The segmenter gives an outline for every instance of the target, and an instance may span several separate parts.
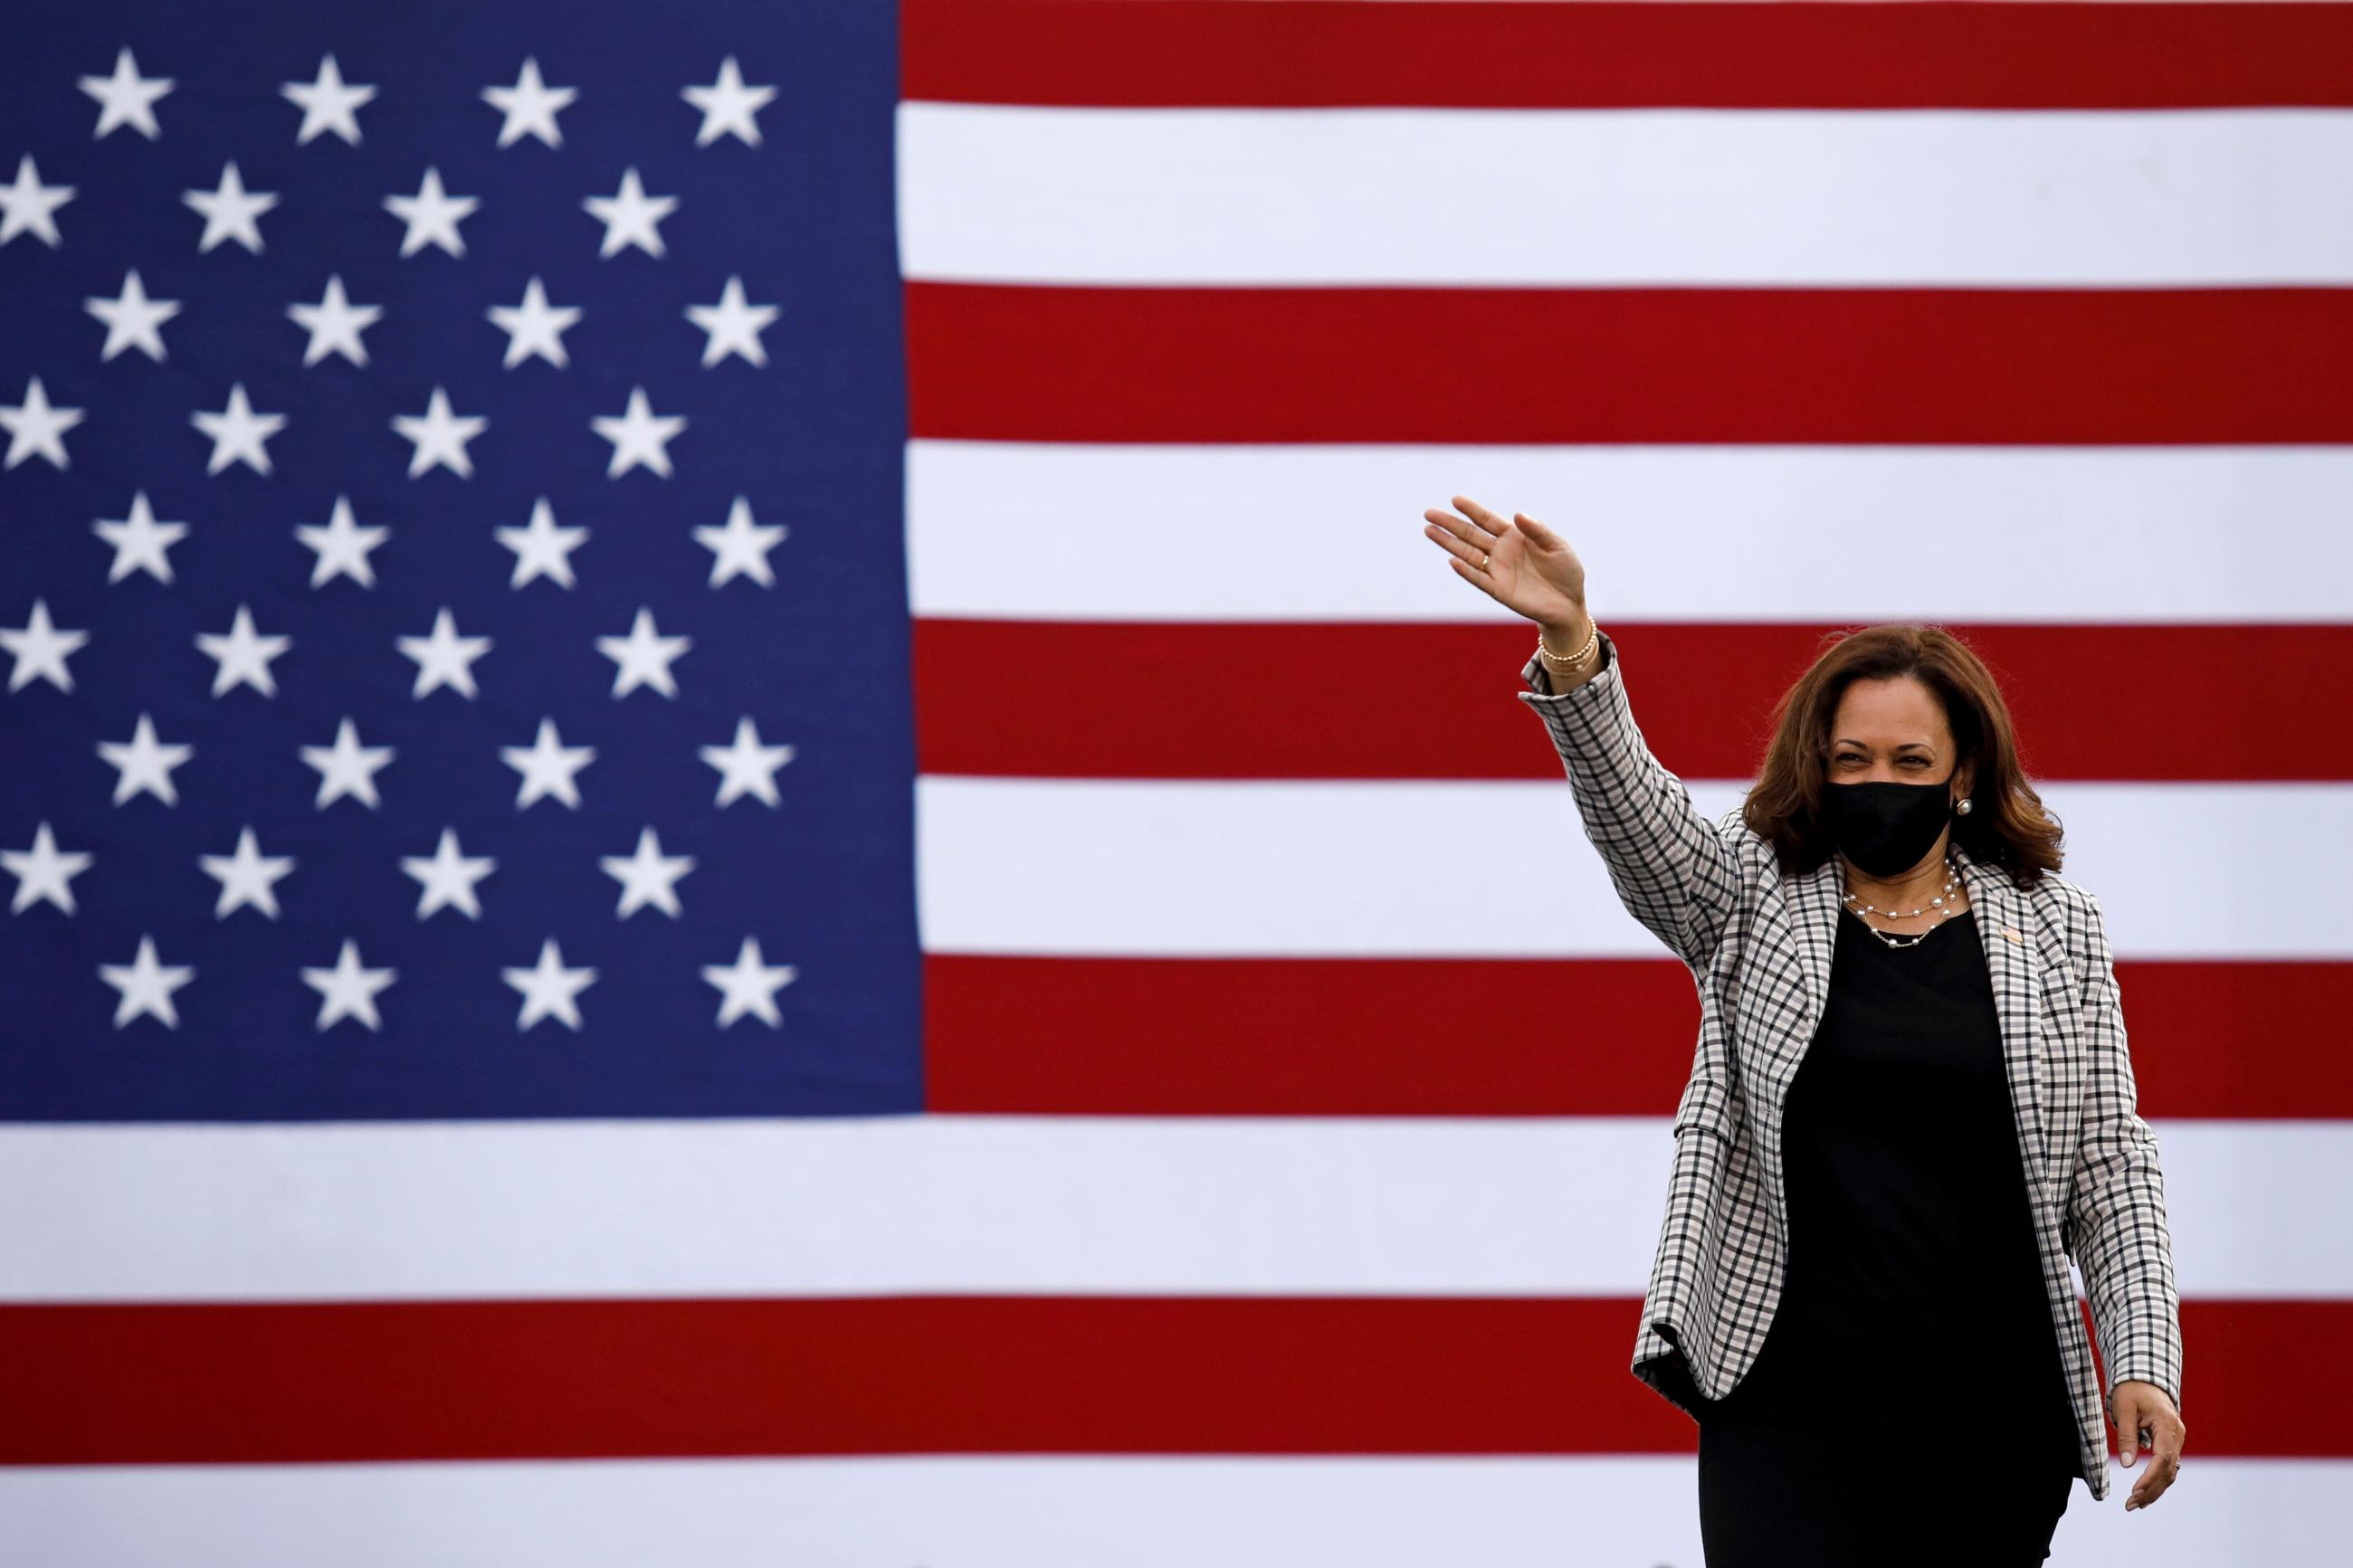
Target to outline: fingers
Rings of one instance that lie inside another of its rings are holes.
[[[2138,1459],[2140,1450],[2147,1440],[2148,1415],[2140,1394],[2138,1384],[2129,1381],[2118,1382],[2112,1393],[2112,1418],[2116,1428],[2119,1465],[2129,1470]]]
[[[1468,497],[1458,495],[1451,498],[1451,503],[1488,536],[1503,533],[1508,525],[1492,510]]]
[[[2125,1505],[2126,1510],[2146,1507],[2166,1492],[2179,1473],[2187,1428],[2166,1397],[2147,1397],[2135,1389],[2117,1398],[2120,1462],[2129,1469],[2142,1447],[2152,1450]]]
[[[1433,508],[1426,510],[1423,516],[1430,525],[1425,531],[1432,536],[1461,541],[1471,548],[1474,561],[1479,551],[1492,548],[1493,537],[1451,512]]]
[[[2160,1436],[2154,1454],[2124,1505],[2127,1510],[2148,1506],[2167,1490],[2180,1472],[2180,1450],[2178,1443],[2168,1446]]]
[[[1501,542],[1496,530],[1476,521],[1465,522],[1462,518],[1440,509],[1431,508],[1424,513],[1430,525],[1424,531],[1456,556],[1459,562],[1472,574],[1472,581],[1481,581],[1488,556]],[[1494,514],[1465,497],[1452,497],[1455,505],[1473,519],[1493,522]]]
[[[1484,563],[1489,552],[1485,544],[1467,542],[1441,524],[1434,523],[1425,529],[1425,533],[1455,557],[1456,566],[1475,581],[1484,585],[1485,573]]]

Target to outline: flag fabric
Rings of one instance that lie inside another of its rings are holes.
[[[1368,3],[1342,0],[906,0],[884,4],[103,7],[32,0],[0,61],[0,885],[1,1561],[34,1563],[1483,1563],[1697,1562],[1692,1425],[1627,1371],[1697,1007],[1688,973],[1616,905],[1518,680],[1534,636],[1451,573],[1420,521],[1456,494],[1544,518],[1579,548],[1646,739],[1712,816],[1752,777],[1772,702],[1834,627],[1915,617],[1963,630],[2005,681],[2031,772],[2110,920],[2142,1101],[2164,1149],[2190,1373],[2185,1477],[2145,1516],[2074,1493],[2053,1560],[2149,1548],[2184,1563],[2321,1559],[2353,1468],[2286,1375],[2346,1326],[2353,1243],[2309,1206],[2353,1177],[2347,925],[2329,910],[2353,750],[2324,715],[2353,670],[2353,5]],[[1927,1532],[1973,1457],[1934,1449],[1935,1366],[1886,1369]]]

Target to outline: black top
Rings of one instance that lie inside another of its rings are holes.
[[[1946,919],[1915,945],[1890,949],[1854,912],[1841,910],[1826,1009],[1787,1097],[1782,1150],[1791,1231],[1786,1289],[1759,1361],[1778,1363],[1747,1401],[1797,1402],[1852,1430],[1859,1421],[1888,1443],[1915,1439],[1921,1419],[1938,1420],[1917,1403],[1947,1390],[1983,1417],[1976,1431],[2035,1468],[2079,1469],[2078,1432],[2042,1281],[1983,938],[1969,910]]]

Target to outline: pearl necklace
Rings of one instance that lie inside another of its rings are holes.
[[[1859,900],[1854,893],[1844,889],[1845,868],[1842,862],[1841,868],[1842,899],[1846,906],[1860,916],[1873,912],[1888,919],[1912,918],[1936,910],[1939,915],[1937,925],[1905,939],[1902,934],[1882,931],[1864,920],[1863,926],[1888,947],[1898,948],[1916,945],[1955,913],[1950,901],[1959,887],[1958,868],[1948,851],[1946,861],[1947,874],[1942,890],[1926,905],[1909,911],[1884,910]]]

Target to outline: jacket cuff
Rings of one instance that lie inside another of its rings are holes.
[[[2162,1389],[2179,1413],[2182,1407],[2179,1363],[2167,1349],[2168,1338],[2160,1327],[2147,1331],[2147,1342],[2122,1346],[2114,1361],[2103,1369],[2107,1373],[2107,1395],[2112,1409],[2116,1385],[2126,1381],[2143,1381]]]

